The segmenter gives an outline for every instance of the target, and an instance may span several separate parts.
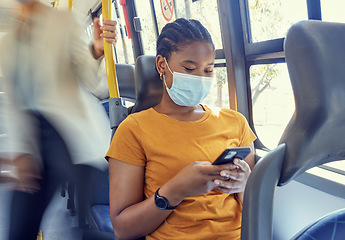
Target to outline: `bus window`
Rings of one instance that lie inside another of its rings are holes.
[[[321,4],[322,18],[323,21],[340,22],[341,22],[345,23],[345,14],[344,16],[345,3],[344,1],[334,0],[321,0]]]
[[[214,68],[214,77],[210,93],[203,101],[202,103],[209,106],[213,107],[224,108],[229,108],[230,104],[229,103],[229,93],[227,81],[227,75],[226,68],[224,67],[217,67],[219,68]]]
[[[174,4],[172,9],[173,13],[170,21],[173,21],[177,18],[181,17],[190,19],[191,18],[199,20],[209,31],[211,35],[215,45],[216,49],[221,49],[222,45],[220,28],[217,5],[217,1],[211,0],[185,1],[183,0],[177,0],[173,1],[170,1]],[[151,9],[150,0],[135,0],[136,7],[137,13],[140,18],[142,29],[142,36],[145,54],[151,55],[155,55],[155,51],[156,35],[155,25],[152,14]],[[161,5],[159,0],[155,0],[153,1],[155,12],[154,12],[158,28],[158,33],[163,28],[168,21],[164,17],[162,11]]]
[[[123,11],[122,7],[119,3],[119,1],[115,3],[113,3],[112,16],[114,16],[114,20],[115,18],[118,23],[117,26],[118,35],[117,36],[117,42],[115,46],[117,59],[116,57],[117,63],[135,64],[134,63],[135,61],[132,48],[132,43],[131,39],[128,38],[128,35],[126,31],[124,14]]]
[[[211,0],[186,1],[178,0],[175,2],[182,2],[187,5],[185,6],[189,5],[190,13],[187,12],[188,7],[184,9],[186,9],[186,18],[187,17],[199,20],[209,31],[211,35],[215,45],[216,49],[223,49],[222,45],[220,27],[219,19],[218,14],[217,1]]]
[[[254,65],[250,67],[250,80],[252,95],[253,121],[257,135],[265,146],[271,149],[276,147],[281,136],[294,111],[294,103],[293,94],[288,73],[287,68],[285,63],[281,63],[277,64]]]
[[[156,55],[156,46],[157,36],[155,28],[155,24],[153,20],[153,14],[151,10],[150,0],[135,0],[135,2],[137,14],[140,18],[140,20],[142,31],[141,37],[142,39],[144,50],[144,54],[149,55]]]
[[[283,0],[248,0],[248,5],[249,9],[251,30],[252,42],[256,42],[285,37],[287,32],[291,25],[299,21],[308,19],[306,1],[296,0],[291,0],[287,1]]]

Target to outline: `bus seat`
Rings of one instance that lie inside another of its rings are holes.
[[[163,87],[162,82],[156,69],[156,57],[151,55],[142,55],[137,58],[135,68],[135,75],[136,97],[136,101],[131,112],[132,113],[141,111],[157,105],[161,100],[163,92]]]
[[[254,168],[246,186],[243,206],[242,227],[242,240],[253,240],[258,239],[262,240],[272,239],[272,230],[273,202],[276,186],[283,186],[307,170],[311,168],[328,162],[345,159],[345,141],[343,137],[345,133],[345,104],[345,70],[344,66],[345,46],[345,24],[309,20],[296,23],[289,29],[285,41],[285,55],[291,82],[295,98],[295,111],[282,136],[278,147],[261,159]]]
[[[118,84],[120,95],[123,99],[131,102],[135,102],[136,97],[135,80],[135,66],[130,64],[115,64],[116,68],[116,72]],[[102,100],[102,103],[109,117],[109,98]]]
[[[134,65],[128,64],[116,64],[117,77],[119,89],[121,96],[124,100],[128,100],[134,102],[136,97],[134,74],[135,70],[134,69]],[[74,196],[76,191],[79,191],[75,187],[73,183],[69,182],[67,183],[63,183],[61,192],[61,196],[65,197],[66,195],[68,196],[67,203],[67,208],[71,210],[71,215],[74,216],[75,214],[75,200]],[[109,99],[103,99],[102,102],[108,116],[109,116]],[[86,219],[79,214],[79,226],[83,226],[87,225]]]
[[[291,240],[308,240],[312,239],[316,240],[333,239],[331,240],[339,239],[343,239],[345,235],[345,209],[342,209],[331,213],[323,217],[314,223],[305,228],[293,237]]]
[[[154,56],[143,55],[137,58],[135,68],[135,73],[126,76],[135,76],[135,102],[129,113],[135,113],[147,109],[156,105],[160,102],[163,92],[163,86],[155,67],[155,61],[156,57]],[[104,234],[106,232],[113,234],[113,230],[110,218],[109,207],[109,176],[108,169],[105,171],[99,171],[96,175],[93,188],[91,212],[91,220],[95,226],[94,227]],[[98,232],[93,231],[89,233],[91,234],[85,233],[84,239],[88,239],[89,234],[95,235]],[[119,81],[120,95],[123,96],[120,79],[118,76]],[[105,101],[103,105],[108,112],[109,110],[109,106]],[[116,71],[120,74],[121,68]],[[131,88],[134,89],[134,83]],[[99,239],[103,239],[100,235]]]
[[[92,192],[90,201],[91,209],[91,221],[92,227],[104,232],[108,232],[113,233],[113,229],[110,221],[109,206],[109,173],[108,168],[104,170],[96,170],[94,173],[92,185]]]
[[[135,101],[136,97],[135,84],[135,66],[131,64],[115,64],[116,66],[116,72],[119,89],[120,95],[122,98],[127,99],[131,101]]]
[[[90,207],[88,221],[90,229],[84,232],[83,239],[114,239],[114,235],[112,225],[110,220],[109,207],[109,174],[108,169],[102,170],[94,170],[93,181],[91,188]],[[115,64],[120,95],[123,99],[128,101],[135,102],[136,97],[135,84],[135,69],[134,65],[126,64]],[[109,98],[102,101],[103,106],[109,117]]]

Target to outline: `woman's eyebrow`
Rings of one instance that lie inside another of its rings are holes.
[[[191,60],[185,60],[182,62],[187,63],[193,64],[196,65],[200,65],[196,62]],[[216,63],[212,62],[207,65],[215,66],[213,65]]]

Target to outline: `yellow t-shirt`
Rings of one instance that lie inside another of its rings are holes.
[[[220,110],[218,114],[213,113],[207,106],[203,106],[206,112],[202,118],[196,121],[179,121],[157,112],[153,108],[137,113],[128,116],[126,120],[122,122],[116,132],[106,157],[114,158],[124,162],[140,166],[145,166],[145,178],[144,193],[146,197],[152,196],[156,190],[169,180],[185,167],[196,161],[208,161],[213,162],[227,147],[249,146],[256,138],[246,120],[240,113],[227,109]],[[239,200],[232,194],[226,194],[213,189],[210,193],[199,196],[186,198],[153,233],[145,238],[149,240],[154,239],[184,239],[224,239],[228,240],[235,239],[240,239],[241,218],[242,206]]]

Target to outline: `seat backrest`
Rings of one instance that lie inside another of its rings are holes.
[[[122,98],[130,100],[134,102],[136,98],[135,81],[135,66],[130,64],[115,64],[116,66],[116,71],[119,89],[120,95]]]
[[[294,236],[291,240],[299,240],[322,239],[343,240],[345,235],[345,209],[340,209],[342,210],[335,211],[321,218],[304,229]]]
[[[162,97],[163,91],[163,87],[162,82],[156,69],[156,63],[155,65],[156,58],[155,56],[147,55],[142,55],[137,58],[135,68],[135,76],[136,96],[136,100],[135,104],[132,109],[131,113],[138,112],[147,109],[156,105],[160,102]]]
[[[117,79],[119,88],[120,96],[123,98],[134,102],[136,98],[135,83],[135,69],[134,65],[128,64],[115,64],[116,68]],[[103,171],[99,170],[95,172],[94,181],[92,187],[91,201],[91,205],[100,204],[109,204],[109,174],[107,169]],[[102,101],[102,104],[109,117],[109,99]]]
[[[345,70],[344,66],[345,46],[345,24],[316,21],[303,21],[294,25],[289,31],[285,41],[285,52],[288,69],[295,98],[295,112],[282,136],[280,143],[286,143],[287,148],[279,185],[283,185],[298,175],[315,166],[332,161],[345,159],[345,140],[343,137],[345,133]]]
[[[124,100],[128,100],[132,102],[135,102],[136,98],[135,77],[135,66],[130,64],[115,64],[116,68],[116,72],[118,84],[120,95]],[[109,97],[108,99],[104,99],[103,98],[102,103],[109,117]]]
[[[122,98],[135,99],[135,105],[129,109],[129,114],[141,111],[157,105],[160,101],[163,93],[163,86],[155,67],[155,56],[146,56],[144,55],[137,58],[134,75],[134,68],[132,65],[118,64],[116,66],[120,95]],[[104,207],[104,205],[109,205],[109,171],[101,171],[97,170],[95,174],[94,182],[92,188],[91,204],[95,210],[95,208]],[[106,226],[112,225],[109,223],[110,219],[108,219],[109,214],[107,211],[106,216],[102,216],[102,220],[98,217],[91,215],[90,218],[92,218],[89,222],[94,222],[96,229],[102,229]],[[109,102],[104,102],[103,105],[109,114]],[[135,78],[135,84],[133,83]],[[100,234],[97,231],[96,234]]]
[[[279,146],[260,160],[252,171],[246,186],[243,207],[241,240],[253,240],[272,239],[272,222],[274,193],[277,185],[282,186],[310,168],[327,162],[345,159],[345,141],[343,137],[345,133],[345,70],[343,61],[345,54],[345,24],[316,21],[302,21],[293,25],[288,32],[285,42],[285,55],[291,82],[295,98],[295,111],[281,138]]]

